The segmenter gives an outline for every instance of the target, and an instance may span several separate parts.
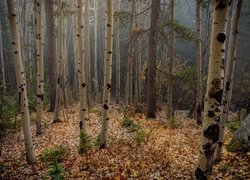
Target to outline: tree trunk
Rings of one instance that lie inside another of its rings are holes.
[[[167,109],[168,107],[167,113],[167,117],[170,118],[173,116],[173,82],[174,70],[175,52],[175,31],[173,29],[170,31],[171,37],[171,47],[170,60],[169,71],[168,86],[168,90]],[[172,0],[170,1],[171,5],[171,21],[174,21],[175,13],[175,5],[174,7],[175,0]]]
[[[227,16],[228,8],[230,5],[229,1],[221,0],[217,0],[219,1],[214,1],[212,30],[211,35],[210,56],[206,95],[205,100],[204,114],[203,129],[202,142],[200,147],[198,161],[197,166],[195,172],[196,179],[209,179],[212,172],[213,161],[213,157],[216,145],[219,139],[219,135],[220,127],[219,125],[220,121],[221,107],[221,103],[223,88],[224,61],[225,47],[226,34]]]
[[[20,106],[20,111],[22,116],[23,124],[24,139],[25,145],[26,155],[27,161],[30,165],[31,164],[35,162],[35,159],[33,153],[33,149],[32,136],[30,128],[30,119],[28,105],[27,92],[26,87],[26,83],[22,61],[21,50],[20,41],[18,31],[18,22],[16,18],[17,17],[15,11],[14,7],[13,0],[7,0],[8,11],[9,15],[10,26],[12,38],[13,52],[14,61],[16,77],[18,90]]]
[[[67,43],[66,37],[67,39],[67,34],[69,35],[71,34],[67,32],[67,19],[65,11],[65,9],[62,14],[63,15],[62,24],[62,29],[63,27],[62,34],[62,60],[63,58],[62,65],[62,87],[63,103],[65,108],[68,108],[68,97],[67,93],[68,81],[68,60],[67,56],[68,52]]]
[[[1,19],[0,21],[0,54],[1,64],[2,80],[3,93],[5,96],[6,92],[6,82],[5,78],[6,80],[5,75],[5,66],[3,52],[3,40],[2,36],[3,36],[1,23]]]
[[[86,43],[85,47],[86,51],[85,55],[86,57],[86,74],[87,90],[87,94],[88,94],[87,98],[88,106],[91,107],[92,94],[91,89],[92,80],[91,75],[91,69],[90,52],[90,35],[89,28],[90,30],[89,19],[90,21],[89,14],[89,0],[85,0],[85,43]]]
[[[53,123],[60,122],[60,112],[61,94],[61,88],[63,79],[62,75],[63,59],[63,46],[62,42],[63,38],[62,25],[63,27],[63,20],[62,11],[63,13],[62,1],[60,0],[58,0],[58,11],[60,12],[59,16],[58,29],[58,49],[59,57],[57,57],[58,61],[57,70],[57,77],[56,92],[56,96],[55,109]]]
[[[120,104],[120,39],[119,22],[119,18],[118,16],[116,23],[116,29],[115,27],[116,31],[116,103]],[[117,0],[117,11],[120,11],[120,0]]]
[[[134,18],[135,4],[135,0],[131,0],[132,5],[131,10],[131,16],[130,25],[129,34],[128,51],[128,58],[127,62],[126,77],[125,95],[125,103],[126,105],[130,105],[132,102],[132,56],[133,58],[132,51],[132,44],[133,42],[132,33]]]
[[[235,66],[237,49],[238,39],[238,29],[241,11],[242,4],[243,0],[238,0],[237,8],[234,22],[233,23],[233,28],[232,30],[230,46],[228,50],[229,59],[227,60],[226,73],[224,80],[224,86],[222,98],[222,113],[220,121],[220,134],[218,143],[216,148],[215,155],[215,160],[220,162],[221,158],[222,149],[224,134],[224,130],[225,124],[227,120],[229,107],[230,107],[232,91],[233,86],[233,82]]]
[[[111,90],[112,61],[112,53],[113,33],[113,4],[112,0],[106,0],[106,25],[105,44],[105,50],[104,64],[105,62],[104,71],[104,79],[103,98],[103,112],[102,127],[100,144],[100,148],[105,148],[107,145],[108,131],[109,111],[110,94]]]
[[[202,73],[201,56],[201,19],[201,14],[200,5],[201,1],[200,0],[196,0],[196,32],[197,36],[199,39],[196,43],[196,108],[195,106],[196,112],[196,121],[197,125],[201,125],[202,124],[201,115],[201,110],[202,88]]]
[[[55,107],[56,89],[56,85],[55,87],[56,81],[56,69],[57,65],[55,53],[56,44],[55,43],[54,16],[53,14],[54,10],[53,5],[53,1],[51,0],[45,0],[45,8],[46,28],[46,45],[45,45],[47,54],[46,52],[47,57],[46,58],[48,62],[48,67],[49,87],[49,94],[50,106],[48,111],[50,112],[54,112]]]
[[[36,130],[37,134],[41,134],[42,132],[42,121],[43,105],[43,101],[44,97],[43,92],[44,72],[43,67],[43,40],[42,23],[42,19],[43,1],[41,0],[35,0],[36,12],[36,50],[37,70],[37,99],[36,110],[37,114],[36,123]]]
[[[77,25],[76,23],[77,32],[76,36],[78,44],[78,51],[79,65],[78,69],[79,83],[79,88],[80,108],[80,125],[79,123],[80,129],[80,134],[86,132],[87,111],[87,89],[85,67],[86,62],[86,58],[85,53],[86,53],[85,49],[84,38],[84,31],[83,26],[84,28],[83,19],[83,7],[84,1],[82,0],[77,0]],[[84,148],[84,144],[83,139],[80,138],[80,148]],[[81,152],[84,152],[84,149],[80,149]]]
[[[98,57],[98,38],[97,40],[98,34],[97,28],[98,22],[98,0],[94,0],[94,24],[95,22],[94,27],[94,101],[96,104],[98,97],[99,92],[98,89],[98,73],[97,71],[98,67],[97,69]]]
[[[147,118],[156,118],[156,82],[155,84],[156,78],[156,69],[157,49],[157,37],[158,39],[157,27],[159,19],[160,7],[160,0],[152,0],[151,13],[151,22],[149,36],[148,61],[147,83]]]

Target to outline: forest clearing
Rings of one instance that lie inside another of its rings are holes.
[[[250,32],[250,1],[244,0],[0,0],[0,179],[7,180],[18,179],[50,179],[54,180],[73,179],[112,179],[116,180],[135,179],[192,179],[201,180],[220,179],[241,180],[250,179]]]
[[[51,121],[53,113],[45,113],[44,119],[46,128],[44,135],[36,136],[34,123],[31,127],[34,140],[34,151],[36,158],[45,149],[62,145],[68,148],[68,155],[62,159],[69,179],[169,179],[177,178],[180,179],[194,179],[193,169],[197,160],[197,148],[199,144],[198,140],[201,135],[201,127],[197,126],[194,120],[190,119],[177,118],[180,123],[178,127],[171,127],[174,125],[168,125],[164,117],[156,121],[146,120],[144,113],[133,114],[130,118],[139,125],[138,129],[134,130],[122,126],[124,115],[119,106],[111,106],[112,111],[110,121],[109,148],[100,150],[98,149],[97,136],[100,131],[100,116],[101,108],[95,108],[90,114],[89,122],[87,123],[88,133],[91,135],[93,146],[89,151],[87,160],[85,155],[79,156],[78,151],[78,145],[79,139],[78,106],[75,105],[65,110],[66,118],[63,122],[53,125]],[[6,179],[41,179],[45,176],[48,169],[47,164],[37,160],[34,165],[27,165],[25,161],[25,152],[23,146],[23,136],[21,130],[8,135],[4,141],[4,150],[2,153],[2,160],[7,171],[0,176]],[[228,152],[224,149],[221,163],[216,165],[213,174],[213,179],[245,179],[249,178],[249,166],[247,157],[249,154],[232,153]],[[225,136],[225,144],[227,144],[232,134],[228,129]],[[138,134],[138,132],[145,132],[145,136]]]

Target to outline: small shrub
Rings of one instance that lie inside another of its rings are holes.
[[[93,148],[92,141],[92,139],[90,135],[89,135],[85,132],[81,131],[80,134],[80,141],[79,154],[81,154],[85,153],[89,150]]]
[[[140,127],[140,126],[131,119],[128,117],[124,117],[121,123],[123,127],[128,128],[128,129],[130,132],[134,132],[138,130]]]
[[[142,131],[137,131],[134,137],[135,142],[138,143],[138,144],[143,142],[143,140],[144,142],[147,137],[148,139],[148,133],[144,132],[146,131],[140,130]]]
[[[50,176],[51,179],[56,180],[60,180],[65,179],[68,174],[65,170],[64,165],[63,163],[56,163],[58,164],[54,164],[49,166],[49,171],[48,169],[47,175]]]
[[[234,132],[235,131],[237,131],[240,127],[241,122],[239,121],[230,121],[226,123],[226,127],[230,129],[230,130]]]
[[[249,151],[249,147],[247,147],[247,145],[242,141],[244,140],[232,139],[231,141],[227,146],[227,150],[230,152],[246,153]]]
[[[226,174],[229,168],[228,165],[224,164],[222,164],[219,168],[219,170],[222,174]]]
[[[133,120],[128,117],[124,117],[122,121],[122,126],[125,127],[129,127],[135,122]]]
[[[172,118],[170,119],[169,119],[168,123],[170,128],[172,129],[176,129],[176,128],[180,127],[181,123],[182,122],[175,120],[177,119]]]
[[[95,144],[93,145],[98,146],[100,145],[101,138],[101,134],[98,134],[97,138],[96,136]]]
[[[68,148],[67,147],[63,145],[58,145],[60,146],[56,146],[56,147],[43,150],[41,154],[39,156],[39,160],[43,162],[57,163],[58,162],[62,160],[68,152]]]
[[[50,163],[49,168],[47,172],[47,175],[52,179],[58,180],[65,179],[67,175],[67,173],[64,168],[64,164],[63,163],[59,163],[67,153],[68,152],[68,148],[66,146],[60,145],[53,148],[45,149],[39,156],[39,160],[43,162],[47,162]]]
[[[119,138],[117,141],[117,144],[122,145],[124,145],[126,142],[127,141],[123,138]]]

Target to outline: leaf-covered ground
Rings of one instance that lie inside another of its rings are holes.
[[[132,131],[121,126],[121,121],[124,115],[120,107],[114,106],[110,109],[111,117],[110,119],[109,144],[108,148],[100,150],[96,147],[89,151],[87,158],[78,154],[79,131],[78,112],[78,106],[73,106],[63,112],[63,123],[52,124],[53,114],[46,111],[44,117],[45,125],[44,134],[37,136],[35,134],[35,125],[32,125],[32,130],[34,145],[34,151],[36,158],[36,163],[33,165],[26,164],[23,142],[23,135],[21,130],[11,133],[4,139],[0,171],[1,174],[0,179],[41,179],[45,176],[48,169],[48,164],[39,161],[38,156],[44,149],[62,144],[69,148],[69,152],[63,160],[66,170],[69,174],[67,179],[194,179],[193,174],[197,160],[197,154],[201,133],[201,127],[195,125],[194,120],[178,119],[183,122],[178,128],[172,129],[167,123],[166,119],[162,118],[158,120],[146,120],[144,114],[135,114],[131,117],[140,127],[137,131]],[[249,154],[244,155],[240,154],[230,153],[223,149],[223,161],[215,166],[213,174],[213,179],[250,179]],[[87,129],[89,134],[93,137],[93,141],[99,135],[101,125],[100,106],[91,111]],[[138,140],[138,132],[144,131],[144,138]],[[226,142],[230,139],[231,133],[226,131]]]

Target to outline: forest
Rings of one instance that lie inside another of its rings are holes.
[[[18,179],[108,179],[112,180],[139,179],[195,179],[199,180],[218,179],[245,180],[250,178],[250,11],[250,0],[0,0],[0,179],[7,180]]]

